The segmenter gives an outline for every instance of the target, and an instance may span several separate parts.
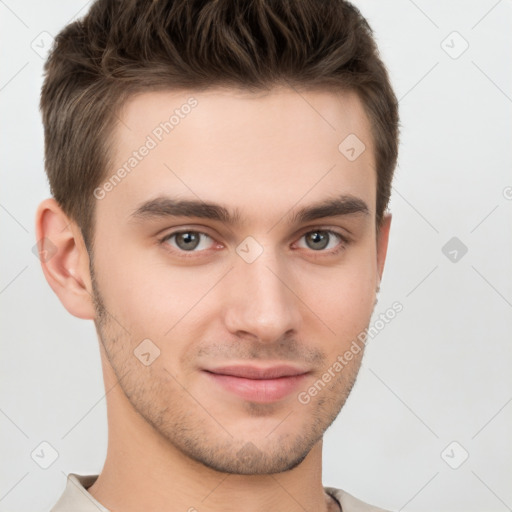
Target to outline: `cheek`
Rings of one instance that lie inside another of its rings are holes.
[[[374,291],[372,286],[365,286],[358,280],[351,283],[350,281],[340,286],[324,301],[322,310],[326,318],[325,322],[335,332],[338,339],[346,339],[355,335],[360,331],[366,328],[370,319],[373,310],[374,300]]]
[[[118,320],[120,324],[134,336],[140,334],[135,332],[137,326],[141,327],[152,325],[156,327],[155,321],[158,317],[155,311],[155,306],[161,302],[163,296],[160,289],[154,284],[158,282],[155,275],[160,273],[155,271],[148,262],[144,261],[141,254],[127,244],[123,245],[122,241],[112,237],[106,242],[98,242],[96,246],[102,250],[95,255],[95,272],[99,290],[109,313]]]
[[[359,255],[354,255],[353,261],[347,262],[332,274],[331,278],[325,282],[323,294],[317,293],[311,297],[312,308],[322,320],[334,333],[335,345],[339,348],[340,341],[349,343],[367,328],[374,308],[376,287],[376,264],[371,254],[371,247],[366,252],[361,251]]]
[[[143,250],[127,246],[118,251],[122,258],[107,251],[97,257],[96,267],[98,285],[106,307],[109,312],[130,335],[133,345],[148,337],[163,351],[169,344],[172,339],[174,350],[178,350],[175,338],[177,333],[186,326],[190,326],[191,320],[197,310],[206,302],[200,302],[219,278],[211,269],[190,268],[173,266],[156,247]]]

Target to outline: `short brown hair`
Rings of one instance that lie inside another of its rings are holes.
[[[374,40],[372,30],[357,8],[342,0],[96,0],[85,17],[66,26],[58,35],[45,66],[45,78],[40,101],[45,135],[45,166],[52,194],[67,215],[79,225],[88,250],[92,250],[95,201],[93,191],[105,178],[111,165],[112,134],[123,102],[132,94],[149,90],[188,89],[203,90],[218,85],[259,91],[283,83],[300,88],[331,88],[356,91],[362,101],[372,127],[377,175],[377,194],[376,217],[379,225],[389,201],[392,178],[398,154],[399,117],[397,101]]]

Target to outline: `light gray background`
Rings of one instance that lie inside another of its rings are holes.
[[[364,500],[396,511],[512,511],[511,403],[512,215],[512,4],[510,0],[452,1],[355,1],[373,27],[400,102],[402,125],[400,156],[390,209],[394,215],[387,263],[376,316],[398,300],[405,309],[370,342],[355,390],[335,423],[326,433],[324,448],[324,484],[341,487]],[[2,258],[0,280],[2,344],[0,414],[1,444],[0,511],[48,511],[64,489],[66,473],[100,473],[106,453],[106,410],[97,339],[92,323],[69,316],[49,287],[31,248],[35,245],[34,216],[37,204],[49,194],[43,169],[43,135],[38,106],[43,60],[49,38],[88,7],[80,0],[35,2],[0,0],[1,65],[0,100],[2,126],[0,212]],[[58,459],[44,470],[30,456],[46,440],[58,453]],[[441,249],[454,236],[469,250],[454,262]],[[470,457],[457,469],[450,468],[461,460],[466,451]],[[460,55],[466,40],[470,47]]]

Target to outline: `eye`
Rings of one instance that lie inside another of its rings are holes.
[[[317,229],[304,234],[301,238],[305,240],[306,246],[305,248],[318,252],[324,252],[334,254],[344,248],[348,241],[345,237],[338,233],[331,230],[323,230]]]
[[[163,244],[169,251],[184,255],[185,253],[196,254],[212,248],[216,242],[207,234],[199,231],[191,230],[182,230],[170,233],[160,240],[160,244]],[[329,229],[316,229],[303,234],[300,239],[305,241],[305,246],[299,242],[297,247],[302,248],[309,249],[322,255],[334,255],[346,248],[350,241],[341,234]]]
[[[168,244],[174,249],[186,252],[199,252],[207,249],[211,247],[213,241],[209,235],[196,231],[188,230],[186,231],[182,231],[174,232],[164,237],[160,242],[163,244]],[[207,239],[211,242],[208,244]]]

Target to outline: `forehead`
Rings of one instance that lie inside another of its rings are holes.
[[[359,97],[354,92],[300,91],[289,88],[277,88],[269,91],[256,93],[232,89],[214,89],[206,91],[170,91],[148,92],[130,97],[119,113],[119,121],[115,127],[112,164],[105,181],[114,176],[115,183],[102,202],[101,209],[117,201],[117,212],[125,218],[141,202],[164,194],[231,204],[239,210],[251,210],[261,217],[264,213],[275,216],[281,206],[288,209],[299,202],[321,199],[332,195],[349,194],[361,198],[374,209],[376,181],[373,144],[369,122]],[[261,204],[269,205],[265,213],[261,210]]]
[[[233,150],[240,147],[240,142],[252,143],[256,140],[263,142],[270,139],[281,140],[286,134],[300,142],[313,137],[328,137],[334,142],[351,132],[363,140],[367,146],[373,144],[369,136],[370,124],[359,97],[354,91],[301,90],[284,87],[276,87],[268,91],[251,92],[243,89],[217,88],[201,91],[186,90],[146,92],[133,95],[126,100],[118,116],[119,122],[113,136],[118,145],[125,143],[138,143],[137,138],[143,134],[150,134],[157,140],[173,132],[175,140],[183,132],[194,132],[197,145],[206,143],[204,135],[210,140],[214,130],[217,138],[228,135],[237,145]],[[239,131],[239,136],[233,139],[233,130]]]

